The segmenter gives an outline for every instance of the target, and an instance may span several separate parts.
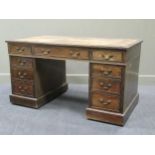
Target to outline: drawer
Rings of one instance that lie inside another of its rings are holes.
[[[60,47],[34,47],[33,50],[33,54],[38,56],[49,57],[65,58],[74,59],[87,59],[89,58],[88,53],[89,52],[85,49],[80,48],[76,48]]]
[[[13,94],[21,95],[29,97],[34,97],[34,88],[33,90],[34,86],[33,81],[25,80],[21,80],[13,79],[12,82],[12,86]]]
[[[109,93],[120,94],[121,86],[121,81],[116,79],[104,78],[91,78],[91,89],[94,90],[100,90],[104,92]]]
[[[10,60],[11,64],[11,68],[14,67],[20,67],[33,68],[33,59],[31,58],[15,57],[12,57],[11,55]]]
[[[19,45],[9,45],[9,53],[11,54],[24,55],[31,55],[32,53],[31,52],[31,48],[32,47],[21,44],[17,44]]]
[[[109,62],[123,62],[123,52],[114,50],[93,50],[92,54],[92,58],[93,60],[97,60]]]
[[[22,79],[33,80],[33,74],[32,70],[28,69],[30,70],[26,69],[21,69],[15,68],[17,69],[12,69],[11,71],[12,75],[11,73],[12,77],[13,78],[17,78]]]
[[[99,64],[90,64],[91,74],[93,76],[102,76],[116,78],[121,78],[123,68],[118,66],[107,65]]]
[[[95,108],[106,110],[110,111],[119,112],[120,110],[120,97],[116,95],[107,95],[97,92],[92,92],[91,95],[91,106]]]

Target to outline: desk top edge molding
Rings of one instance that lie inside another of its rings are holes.
[[[33,36],[35,37],[31,37],[20,39],[10,40],[6,40],[7,43],[16,43],[33,44],[51,45],[56,46],[63,46],[78,47],[95,48],[102,48],[113,49],[117,49],[126,50],[138,44],[143,42],[142,40],[134,39],[113,39],[107,38],[109,39],[101,38],[87,38],[73,37],[55,36]]]

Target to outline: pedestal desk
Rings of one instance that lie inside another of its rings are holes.
[[[10,101],[14,104],[35,108],[39,108],[40,106],[57,97],[67,90],[65,60],[72,59],[72,60],[89,61],[89,92],[88,106],[86,109],[86,115],[88,119],[96,120],[123,126],[127,119],[138,102],[139,95],[137,91],[138,81],[138,75],[141,44],[142,41],[134,39],[113,39],[91,38],[79,38],[55,36],[38,36],[34,37],[7,41],[10,60],[11,79],[12,87],[12,93],[10,96]],[[79,69],[77,65],[77,70]]]

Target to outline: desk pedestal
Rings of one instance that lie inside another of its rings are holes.
[[[38,108],[49,101],[57,97],[63,93],[67,90],[68,86],[66,82],[66,70],[65,61],[63,60],[55,60],[37,59],[21,57],[14,56],[16,57],[10,57],[11,66],[12,82],[12,95],[10,95],[10,101],[14,104],[31,107],[34,108]]]

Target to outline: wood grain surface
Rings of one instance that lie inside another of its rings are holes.
[[[53,45],[68,46],[72,46],[89,47],[106,48],[124,49],[127,49],[143,41],[136,39],[116,39],[94,38],[86,38],[74,37],[56,36],[35,36],[33,37],[25,38],[21,39],[11,40],[5,41],[8,42],[16,42],[25,43],[46,44]]]

